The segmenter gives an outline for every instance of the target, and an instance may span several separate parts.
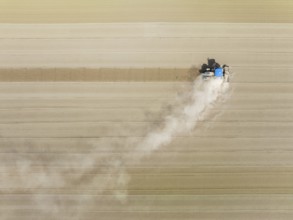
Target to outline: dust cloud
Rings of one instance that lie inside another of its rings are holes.
[[[133,166],[138,165],[145,157],[149,156],[157,150],[169,144],[176,135],[178,135],[191,132],[196,126],[199,121],[204,119],[208,113],[218,101],[225,97],[229,88],[229,84],[220,79],[213,79],[206,82],[199,77],[178,97],[177,101],[171,108],[162,118],[161,123],[143,137],[140,141],[131,143],[127,148],[131,153],[126,156],[117,154],[110,152],[102,156],[98,155],[98,151],[86,157],[80,157],[80,165],[78,168],[69,166],[65,167],[54,168],[54,160],[45,159],[42,166],[34,164],[34,158],[39,155],[28,157],[24,156],[17,161],[13,167],[2,167],[0,171],[1,176],[0,185],[1,189],[13,188],[15,193],[19,193],[23,192],[30,193],[30,200],[37,210],[47,216],[57,216],[70,214],[73,219],[80,219],[88,210],[88,204],[98,204],[95,198],[88,196],[84,205],[80,201],[77,194],[70,204],[76,206],[74,210],[67,206],[58,195],[48,196],[42,195],[43,190],[54,189],[58,191],[62,190],[79,191],[86,189],[99,189],[93,194],[103,195],[106,191],[108,196],[110,191],[115,201],[122,203],[126,203],[128,194],[127,190],[131,177],[127,170],[126,162],[131,158]],[[122,145],[128,143],[119,143]]]
[[[192,83],[190,88],[188,89],[179,97],[177,102],[166,115],[162,120],[162,123],[156,128],[148,133],[136,146],[132,151],[132,163],[138,165],[145,157],[149,156],[157,150],[167,145],[178,135],[192,132],[192,131],[200,120],[204,120],[205,118],[216,103],[226,98],[229,90],[229,84],[220,78],[217,78],[206,81],[199,77]],[[118,200],[124,203],[127,198],[127,183],[131,180],[130,175],[127,174],[125,169],[122,165],[119,174],[119,179],[117,188],[121,188],[121,182],[124,184],[122,194],[121,190],[115,191],[114,189],[114,194]],[[119,163],[123,165],[124,160]]]
[[[180,102],[172,109],[170,114],[166,116],[163,121],[163,125],[158,129],[149,133],[137,147],[136,150],[139,151],[143,151],[144,155],[149,154],[161,147],[166,145],[172,141],[173,137],[179,134],[189,132],[196,126],[199,120],[203,120],[205,116],[208,112],[215,104],[218,99],[225,97],[223,96],[228,90],[229,84],[225,82],[221,79],[212,79],[208,81],[205,81],[199,78],[193,82],[192,90],[183,95],[181,103]]]

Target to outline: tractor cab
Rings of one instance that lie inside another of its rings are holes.
[[[209,80],[213,78],[216,78],[225,79],[226,82],[228,82],[229,76],[229,66],[225,65],[224,64],[221,68],[221,65],[215,62],[215,59],[208,59],[208,60],[207,64],[203,64],[201,69],[200,72],[204,80]]]

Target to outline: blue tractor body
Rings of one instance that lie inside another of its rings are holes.
[[[222,78],[223,76],[223,68],[216,68],[215,71],[214,76],[218,78]]]

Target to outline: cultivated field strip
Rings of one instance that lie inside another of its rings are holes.
[[[177,53],[178,51],[183,52],[189,52],[193,53],[196,48],[196,52],[201,53],[206,52],[211,53],[219,51],[232,53],[246,53],[251,52],[256,53],[260,52],[258,48],[259,47],[263,48],[261,53],[293,53],[293,38],[278,38],[276,39],[271,36],[262,38],[237,38],[233,36],[229,38],[229,44],[226,44],[228,37],[218,38],[215,40],[214,38],[190,37],[159,37],[123,38],[90,38],[86,40],[82,38],[78,39],[69,39],[65,42],[64,39],[46,38],[29,38],[1,39],[0,54],[3,55],[28,54],[40,54],[65,53],[78,54],[82,51],[89,54],[98,52],[96,51],[107,53],[132,52],[140,53],[145,52],[162,52]],[[222,47],[225,43],[225,48]]]
[[[60,24],[31,24],[27,23],[23,24],[9,24],[1,23],[1,39],[6,40],[11,39],[53,39],[74,39],[99,39],[103,40],[114,38],[118,39],[121,38],[194,38],[202,39],[217,38],[225,38],[234,39],[232,38],[248,39],[252,38],[257,40],[261,38],[268,39],[266,38],[277,39],[292,38],[291,30],[293,26],[291,23],[223,23],[178,22],[161,23],[159,22],[150,23],[146,22],[142,23],[138,22],[132,23],[126,23],[120,22],[118,23],[104,23]],[[207,28],[213,28],[213,31],[207,31]]]
[[[289,219],[293,212],[291,206],[293,157],[291,132],[293,128],[291,119],[292,111],[291,85],[279,83],[231,83],[232,91],[230,99],[219,105],[211,112],[212,118],[199,122],[198,127],[192,132],[175,137],[173,141],[138,163],[132,159],[144,153],[132,149],[141,143],[145,134],[157,126],[180,96],[189,88],[189,83],[117,83],[1,83],[0,136],[0,175],[5,178],[0,179],[0,207],[2,215],[7,219],[35,219],[49,211],[49,216],[61,215],[63,219],[69,219],[72,213],[77,213],[84,219],[94,219],[96,215],[103,219],[116,219],[118,215],[123,219],[147,219],[151,217],[163,219],[173,219],[179,216],[189,219],[234,219],[264,217],[268,219]],[[110,185],[105,190],[100,183],[116,181],[116,176],[108,176],[106,160],[123,159],[123,166],[131,178],[126,187]],[[119,202],[119,193],[128,195],[125,203]],[[90,169],[82,162],[95,160]],[[29,179],[36,180],[31,182],[23,172],[29,171]],[[59,181],[62,174],[66,185]],[[44,172],[49,176],[41,178]],[[51,181],[45,181],[48,177]]]
[[[198,23],[173,23],[137,23],[85,24],[50,24],[42,25],[30,24],[0,25],[1,34],[0,45],[0,68],[13,68],[50,68],[63,67],[118,68],[189,68],[200,65],[208,57],[217,57],[218,62],[225,63],[228,59],[231,66],[253,66],[273,67],[280,66],[290,68],[293,55],[291,48],[293,28],[292,24],[252,24]]]
[[[265,23],[270,22],[292,22],[293,5],[290,1],[284,0],[268,0],[265,5],[262,2],[251,0],[244,1],[238,0],[231,1],[227,0],[221,0],[221,2],[213,0],[199,1],[186,0],[181,2],[174,0],[170,0],[167,2],[163,0],[151,0],[147,1],[137,0],[126,0],[122,2],[117,0],[105,0],[93,1],[89,0],[77,1],[62,0],[64,1],[53,0],[41,3],[36,0],[27,0],[25,3],[21,1],[6,1],[1,4],[2,9],[0,17],[0,22],[5,23],[92,23],[105,22],[105,23],[114,22],[187,22],[191,21],[196,22],[261,22]]]
[[[260,210],[255,211],[212,211],[190,212],[185,211],[179,212],[180,211],[171,212],[157,211],[151,212],[150,211],[142,212],[93,212],[89,211],[87,215],[84,219],[89,220],[96,218],[98,216],[103,219],[114,219],[118,214],[120,219],[134,220],[138,218],[142,220],[153,219],[158,219],[165,220],[183,218],[188,220],[197,219],[195,218],[206,220],[218,219],[221,220],[233,220],[236,218],[242,220],[250,219],[254,220],[258,220],[260,218],[271,220],[280,219],[292,219],[293,213],[287,210],[278,211],[272,210],[273,211]],[[25,219],[37,220],[41,213],[40,211],[32,212],[32,209],[27,211],[23,211],[18,214],[13,213],[13,211],[10,211],[7,220],[16,220],[20,218]],[[68,211],[66,215],[62,218],[66,220],[72,219],[72,216]]]
[[[224,210],[228,211],[237,210],[261,210],[268,209],[273,210],[277,208],[285,210],[289,209],[293,202],[291,196],[283,195],[276,195],[271,197],[264,195],[259,195],[252,199],[251,197],[246,195],[214,196],[198,195],[200,196],[177,195],[173,195],[164,197],[153,195],[155,196],[130,196],[129,201],[130,206],[122,205],[119,203],[114,203],[110,206],[111,200],[111,196],[95,196],[95,202],[101,204],[97,207],[93,206],[87,199],[90,197],[84,194],[81,198],[85,200],[84,202],[94,211],[126,211],[124,210],[133,211],[149,211],[146,207],[150,205],[154,205],[155,209],[154,211],[168,211],[165,206],[166,201],[176,211],[197,211],[202,210],[206,211],[217,210],[219,211]],[[12,204],[16,204],[20,207],[27,208],[34,205],[27,195],[19,196],[12,195],[10,196],[1,196],[0,203],[1,207],[4,208],[9,209]],[[63,201],[69,205],[76,204],[78,209],[78,201],[80,197],[71,194],[62,196]],[[43,195],[44,200],[50,200],[51,195]],[[230,209],[226,210],[228,206]]]
[[[163,115],[161,111],[162,109],[154,109],[144,112],[141,108],[131,109],[133,108],[117,109],[118,108],[88,109],[84,108],[82,111],[79,109],[46,108],[44,109],[16,109],[18,110],[10,109],[0,109],[0,123],[46,123],[66,122],[70,123],[75,122],[90,122],[88,123],[97,122],[95,123],[104,122],[152,122],[150,121],[156,122],[161,121]],[[267,109],[260,112],[259,110],[228,110],[230,109],[220,110],[218,109],[211,111],[211,114],[219,115],[214,118],[205,120],[203,121],[224,122],[234,122],[236,121],[240,122],[244,120],[247,122],[260,122],[264,121],[269,122],[293,122],[292,115],[293,113],[293,109]],[[165,109],[166,113],[169,109]]]
[[[206,51],[200,52],[183,52],[181,51],[172,53],[164,52],[124,52],[122,51],[113,53],[113,52],[104,53],[99,51],[92,53],[82,53],[74,54],[69,51],[64,52],[46,53],[34,53],[27,52],[24,54],[16,53],[18,54],[0,54],[1,63],[0,67],[5,68],[12,66],[16,68],[26,67],[35,68],[42,67],[46,68],[55,67],[85,67],[96,68],[103,67],[112,68],[116,66],[126,68],[132,67],[135,68],[140,68],[144,67],[151,68],[159,67],[164,68],[182,68],[191,67],[194,65],[198,65],[206,60],[202,58],[211,57],[220,57],[219,62],[229,60],[231,66],[247,65],[248,66],[253,65],[257,63],[262,66],[275,66],[281,63],[283,67],[291,67],[291,62],[293,58],[293,53],[287,53],[286,56],[281,56],[282,53],[271,53],[267,52],[257,53],[255,51],[251,52],[237,52],[233,53],[221,51],[207,52]],[[198,61],[194,63],[196,59]]]
[[[203,24],[197,23],[167,24],[118,23],[114,24],[54,25],[0,25],[1,67],[26,67],[10,78],[8,73],[17,73],[16,69],[4,73],[6,79],[0,85],[0,218],[13,220],[56,219],[75,220],[79,219],[134,220],[158,219],[241,220],[251,219],[288,220],[293,218],[293,148],[293,120],[292,53],[291,48],[292,24]],[[169,114],[185,92],[190,91],[190,78],[186,77],[178,83],[174,75],[164,82],[162,75],[150,79],[158,82],[126,82],[131,81],[146,81],[151,78],[140,79],[135,73],[151,66],[155,69],[166,66],[165,72],[181,67],[187,70],[198,67],[211,56],[221,62],[230,64],[233,71],[230,93],[225,102],[218,103],[210,112],[209,117],[199,120],[196,128],[189,132],[175,135],[171,141],[150,154],[140,147],[146,135],[164,126],[164,118]],[[112,68],[131,69],[131,74],[125,74],[123,79],[117,79],[117,70],[111,77],[99,78],[98,72],[94,82],[69,82],[80,78],[80,74],[68,69],[64,75],[53,79],[66,82],[48,82],[34,78],[45,72],[40,71],[42,67],[54,67],[58,64],[73,67],[94,64],[94,72],[109,66],[108,75]],[[30,71],[34,71],[30,80],[35,82],[22,82]],[[111,79],[124,82],[103,82]],[[210,45],[216,49],[203,50]],[[91,51],[90,44],[97,46]]]
[[[71,154],[78,153],[76,154],[97,153],[131,153],[132,151],[131,147],[138,145],[142,141],[143,137],[128,137],[126,138],[122,137],[110,138],[106,137],[100,138],[74,138],[56,138],[55,139],[49,138],[0,138],[1,149],[0,153],[12,153],[16,152],[21,153],[44,153],[67,154],[69,148]],[[207,137],[175,137],[173,141],[165,147],[157,150],[159,151],[156,152],[163,153],[169,152],[174,153],[178,152],[182,153],[187,152],[212,152],[214,151],[227,152],[231,151],[236,152],[282,152],[282,151],[291,152],[292,138],[230,138],[220,137],[211,139]],[[185,173],[184,169],[188,170],[188,167],[181,168],[171,167],[169,170],[173,169]],[[277,167],[269,167],[266,169],[270,169],[274,170],[279,168]],[[246,147],[244,148],[239,144],[240,142]],[[205,167],[199,167],[199,169],[208,169]],[[241,167],[236,167],[235,170],[240,169],[241,171]],[[122,141],[125,145],[119,145]],[[222,145],[217,144],[221,141]],[[226,167],[232,169],[234,167]]]
[[[179,83],[194,80],[199,74],[200,65],[184,69],[185,68],[92,68],[94,69],[88,68],[10,68],[0,69],[0,81],[3,82],[77,82],[108,82],[106,83],[115,82],[151,82],[154,84],[160,82],[170,82]],[[249,66],[241,65],[231,67],[233,79],[233,83],[293,83],[292,67],[276,66],[261,66],[253,65]]]

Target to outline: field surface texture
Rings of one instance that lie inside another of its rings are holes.
[[[167,1],[110,1],[52,1],[41,5],[36,1],[9,1],[1,0],[0,6],[0,220],[37,220],[41,219],[84,220],[150,220],[247,220],[276,220],[293,219],[293,67],[293,42],[292,1],[234,1]],[[191,118],[196,124],[184,132],[173,132],[179,128],[170,123],[180,119],[178,112],[191,106],[193,100],[189,99],[198,70],[208,57],[231,66],[232,76],[229,89],[221,100],[214,104],[206,114]],[[171,136],[156,135],[170,132]],[[159,143],[160,137],[167,138]],[[172,125],[170,129],[164,129],[168,125]]]

